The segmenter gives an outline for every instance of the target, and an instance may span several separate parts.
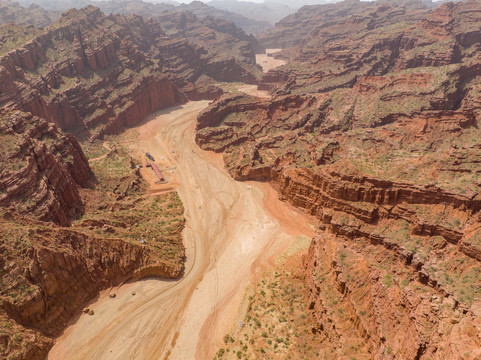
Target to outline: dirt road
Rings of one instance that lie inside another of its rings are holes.
[[[108,151],[105,154],[95,158],[87,160],[90,162],[88,163],[93,162],[103,159],[108,155],[111,150],[111,149],[106,141],[101,145]]]
[[[275,53],[280,51],[283,49],[266,49],[266,53],[264,54],[256,54],[256,63],[260,65],[262,68],[264,73],[270,70],[286,64],[287,62],[283,60],[276,59],[273,57],[268,55],[276,54]]]
[[[276,68],[287,63],[283,60],[276,59],[269,55],[280,51],[282,49],[266,49],[266,54],[256,54],[256,63],[260,65],[264,73]],[[262,90],[258,90],[256,85],[250,85],[246,84],[239,87],[237,90],[241,91],[249,95],[256,96],[262,98],[272,98],[268,91]]]
[[[82,315],[57,341],[48,358],[52,359],[211,359],[226,333],[232,330],[249,278],[299,237],[313,235],[305,217],[278,200],[273,191],[265,184],[260,188],[251,183],[236,182],[225,172],[220,156],[199,149],[194,140],[195,118],[208,102],[193,102],[158,113],[139,127],[140,141],[132,144],[132,151],[140,151],[139,145],[157,158],[164,159],[165,165],[175,167],[171,175],[185,207],[186,227],[183,234],[187,255],[185,276],[177,281],[150,279],[128,284],[114,290],[117,296],[112,300],[105,291],[96,301],[88,306],[96,311],[94,316]]]

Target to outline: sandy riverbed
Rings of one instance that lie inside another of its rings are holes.
[[[282,50],[283,49],[266,49],[266,53],[264,54],[256,54],[256,63],[260,65],[262,68],[264,72],[266,72],[270,70],[286,64],[286,62],[287,61],[274,58],[272,55]]]
[[[168,172],[170,183],[155,186],[153,177],[145,172],[153,193],[177,189],[185,207],[186,227],[183,234],[187,255],[185,276],[179,280],[146,279],[103,292],[89,307],[95,310],[95,316],[83,315],[63,333],[49,354],[48,360],[61,359],[210,359],[221,344],[223,336],[232,330],[249,280],[269,262],[301,236],[312,236],[312,231],[305,216],[277,199],[276,193],[266,184],[235,182],[224,169],[220,155],[200,150],[193,139],[196,115],[208,105],[208,101],[198,101],[168,109],[153,115],[138,127],[139,139],[131,145],[132,152],[149,151],[164,168],[176,168]],[[114,300],[108,297],[109,292],[116,292]]]
[[[269,71],[278,67],[286,64],[286,61],[273,58],[272,56],[269,56],[269,54],[273,54],[280,51],[282,49],[266,49],[266,54],[256,54],[256,63],[260,65],[264,73]],[[250,95],[262,98],[272,98],[268,91],[262,90],[258,90],[256,85],[245,84],[241,86],[236,89]]]

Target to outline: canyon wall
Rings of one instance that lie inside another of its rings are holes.
[[[0,317],[4,325],[0,337],[0,354],[6,358],[10,356],[16,359],[44,359],[54,340],[72,318],[78,315],[84,304],[97,295],[100,290],[116,285],[128,279],[138,279],[147,276],[156,276],[174,278],[181,276],[183,268],[182,263],[174,264],[167,263],[147,246],[127,242],[123,239],[88,235],[79,230],[56,227],[44,222],[37,222],[20,216],[13,212],[1,210],[0,226],[3,236],[0,245],[2,252],[0,259],[2,286],[0,293]]]
[[[61,225],[68,225],[72,219],[83,214],[83,206],[78,190],[78,186],[86,186],[92,174],[88,163],[76,139],[72,135],[63,133],[57,127],[38,117],[18,111],[11,113],[1,111],[0,134],[3,140],[2,169],[0,176],[0,207],[12,207],[21,213],[28,214],[34,218],[45,221],[52,221]]]
[[[4,39],[8,44],[0,54],[0,103],[3,107],[25,111],[44,118],[83,138],[100,138],[107,132],[115,131],[139,121],[148,114],[173,105],[183,103],[190,99],[205,99],[217,97],[222,91],[212,83],[195,83],[203,76],[225,81],[233,80],[255,82],[256,78],[250,71],[260,71],[254,66],[251,42],[255,41],[227,22],[224,31],[233,33],[227,42],[232,46],[239,47],[238,59],[225,52],[226,56],[221,56],[218,45],[214,53],[209,42],[204,42],[206,49],[183,38],[173,38],[163,32],[157,20],[145,20],[139,16],[105,15],[92,6],[80,10],[71,10],[62,15],[61,19],[46,30],[18,27],[5,29]],[[209,30],[215,35],[218,30]]]
[[[258,87],[272,93],[271,99],[242,95],[223,96],[198,116],[195,141],[204,149],[223,153],[226,168],[235,179],[269,181],[283,199],[319,219],[319,235],[313,240],[304,262],[308,304],[316,325],[311,331],[323,349],[321,358],[412,359],[476,359],[480,356],[481,242],[479,163],[481,156],[479,138],[480,103],[479,96],[480,81],[478,60],[481,48],[478,35],[480,4],[475,1],[441,5],[432,10],[420,2],[401,3],[344,1],[340,3],[303,8],[260,37],[266,46],[291,46],[277,55],[290,61],[288,65],[265,74]]]

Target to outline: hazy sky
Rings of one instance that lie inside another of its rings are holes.
[[[333,2],[342,1],[340,0],[296,0],[292,2],[299,3],[308,4],[310,5],[315,4],[319,4],[329,2]],[[287,5],[288,5],[290,1],[288,0],[266,0],[268,1],[260,0],[240,0],[238,1],[243,1],[259,3],[268,2],[277,3],[281,3]],[[194,0],[172,0],[181,3],[189,3],[193,1]],[[162,2],[162,0],[145,0],[143,1],[158,2]],[[205,3],[209,2],[211,0],[199,0]]]

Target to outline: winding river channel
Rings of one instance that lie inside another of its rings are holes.
[[[184,204],[186,223],[183,235],[187,256],[185,275],[179,280],[147,279],[123,285],[115,289],[116,299],[110,299],[106,290],[89,307],[95,310],[95,316],[81,316],[59,337],[48,358],[53,359],[211,359],[222,342],[223,336],[236,328],[248,285],[287,248],[300,239],[313,236],[307,217],[277,199],[277,194],[269,185],[234,181],[224,169],[221,156],[201,150],[195,143],[194,132],[197,115],[208,106],[208,101],[198,101],[168,109],[153,115],[137,128],[139,137],[132,151],[139,151],[136,147],[148,149],[155,156],[162,157],[174,168],[169,186],[177,190]]]

